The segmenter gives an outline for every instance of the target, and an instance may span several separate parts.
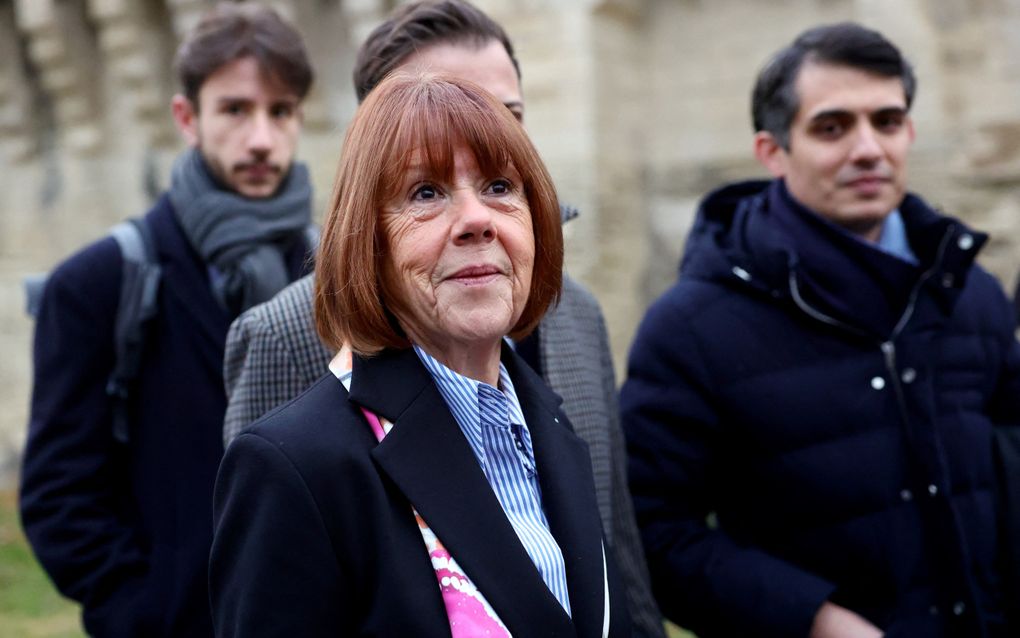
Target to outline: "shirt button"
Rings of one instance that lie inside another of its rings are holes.
[[[912,492],[908,489],[904,489],[900,491],[900,497],[902,501],[907,502],[911,501],[913,497]]]
[[[901,376],[903,383],[909,384],[916,380],[917,374],[915,369],[911,368],[905,368],[902,372]]]
[[[932,484],[928,485],[927,490],[930,496],[935,497],[938,493],[938,488],[935,484]]]
[[[885,379],[879,376],[877,376],[871,379],[871,387],[876,390],[882,390],[885,386]]]
[[[952,287],[955,282],[955,277],[951,273],[947,273],[942,276],[941,283],[943,287],[948,288]]]
[[[961,235],[958,239],[957,244],[960,249],[966,251],[971,249],[974,245],[974,241],[972,235],[966,233]]]
[[[966,607],[964,602],[960,601],[955,603],[952,608],[952,613],[956,616],[960,616],[966,611]]]
[[[929,609],[929,614],[933,616],[937,616],[939,614],[939,610],[937,606],[936,605],[932,605]]]

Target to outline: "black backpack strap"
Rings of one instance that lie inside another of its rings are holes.
[[[132,218],[113,227],[109,233],[117,242],[123,258],[121,287],[115,326],[115,365],[107,384],[106,392],[114,400],[112,425],[114,439],[125,444],[129,438],[127,407],[131,388],[140,369],[148,322],[156,315],[158,290],[161,274],[154,242],[148,225],[143,218]]]

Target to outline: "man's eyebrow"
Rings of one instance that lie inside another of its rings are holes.
[[[906,107],[898,106],[890,106],[875,110],[871,115],[881,115],[885,116],[892,115],[904,115],[904,116],[908,113],[908,109]]]
[[[255,101],[252,98],[243,96],[221,96],[217,98],[217,103],[221,104],[238,103],[247,103]]]
[[[827,109],[814,114],[810,117],[810,121],[814,121],[829,118],[837,118],[853,117],[855,113],[846,109]],[[896,114],[901,114],[905,115],[908,111],[907,107],[896,105],[891,105],[876,109],[870,112],[868,116],[873,116],[879,114],[885,115]]]
[[[817,121],[817,120],[833,118],[838,119],[842,118],[853,117],[853,113],[849,110],[845,109],[827,109],[811,115],[808,121]]]

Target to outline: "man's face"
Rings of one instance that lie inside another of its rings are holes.
[[[794,84],[799,100],[799,109],[790,127],[789,150],[781,148],[767,132],[756,135],[756,156],[773,174],[784,179],[791,195],[802,204],[831,221],[871,241],[878,240],[885,218],[902,202],[906,187],[906,156],[914,137],[914,129],[908,114],[903,84],[898,77],[884,77],[847,66],[805,62]]]
[[[207,78],[199,90],[197,108],[183,96],[174,96],[173,108],[175,121],[189,144],[198,147],[208,167],[221,184],[248,198],[265,198],[274,195],[290,169],[301,127],[300,99],[289,88],[264,76],[254,57],[243,57],[222,66]]]
[[[416,52],[408,57],[398,68],[409,70],[423,70],[452,75],[475,83],[492,94],[507,107],[519,121],[523,121],[524,107],[519,80],[512,62],[503,45],[498,40],[491,40],[480,48],[472,43],[459,44],[439,43]]]

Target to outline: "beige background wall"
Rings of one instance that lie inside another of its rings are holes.
[[[819,22],[853,19],[882,30],[914,61],[921,84],[914,112],[918,134],[911,165],[913,187],[933,203],[994,234],[982,260],[1012,291],[1020,252],[1020,0],[479,0],[479,5],[503,22],[518,48],[527,103],[526,123],[556,180],[562,199],[579,207],[583,215],[567,227],[568,271],[591,286],[606,309],[619,370],[642,309],[673,279],[684,237],[700,195],[726,180],[762,175],[750,158],[749,90],[755,73],[766,57],[804,28]],[[177,37],[208,5],[202,0],[0,0],[0,483],[11,480],[23,440],[29,390],[31,323],[23,314],[20,281],[24,273],[46,269],[120,219],[138,213],[164,184],[179,143],[170,125],[168,105],[174,82],[168,68]],[[394,4],[385,0],[281,0],[273,3],[291,16],[306,35],[320,80],[309,104],[300,155],[310,165],[317,190],[317,215],[329,191],[344,127],[355,107],[349,76],[355,46]]]

